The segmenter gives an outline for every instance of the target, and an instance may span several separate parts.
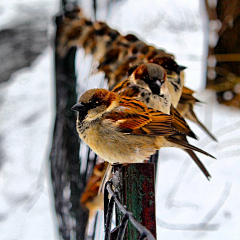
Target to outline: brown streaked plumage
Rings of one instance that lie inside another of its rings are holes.
[[[149,98],[152,97],[152,93],[150,93],[147,89],[143,88],[136,84],[131,84],[131,82],[127,79],[123,81],[112,90],[117,93],[121,96],[125,96],[142,101],[143,102],[149,107],[154,108],[150,106],[154,105],[158,107],[154,109],[161,111],[162,106],[158,104],[159,100],[160,99],[154,98],[153,98],[146,103],[145,99],[142,97],[142,93]],[[168,114],[172,116],[174,121],[172,123],[173,127],[176,123],[176,128],[181,129],[181,132],[190,137],[197,139],[197,138],[179,112],[171,105],[169,108]]]
[[[73,20],[69,22],[69,21],[64,22],[60,28],[60,30],[61,34],[57,34],[59,35],[58,43],[59,42],[57,50],[59,54],[61,57],[65,56],[69,49],[73,46],[81,47],[83,46],[82,44],[83,42],[91,31],[93,31],[93,26],[91,22],[84,18],[80,18],[82,19],[73,19]]]
[[[132,63],[134,63],[138,58],[136,56],[133,56],[129,57],[123,61],[122,60],[121,66],[120,64],[116,70],[113,75],[113,79],[109,79],[109,82],[112,83],[117,84],[123,80],[124,79],[128,77],[128,71]],[[113,84],[110,84],[109,88],[111,91],[112,87],[116,87],[111,85]]]
[[[136,57],[137,59],[128,63],[130,67],[134,66],[136,62],[140,61],[140,64],[152,59],[162,58],[166,57],[171,59],[166,62],[174,62],[174,56],[163,51],[165,50],[157,49],[142,42],[138,38],[131,34],[122,37],[118,32],[110,28],[107,24],[100,22],[93,23],[79,15],[73,19],[65,19],[64,27],[62,28],[63,34],[61,43],[65,51],[71,46],[77,45],[79,47],[84,47],[87,53],[94,54],[94,58],[110,61],[112,56],[105,58],[106,54],[110,49],[117,48],[122,48],[115,62],[106,63],[101,67],[101,71],[104,71],[111,87],[113,86],[126,76],[126,66],[121,68],[121,63],[125,61],[130,55]],[[182,79],[183,71],[176,69],[176,74],[173,75],[174,69],[170,71],[164,61],[159,65],[165,66],[167,73],[167,78],[171,84],[175,92],[175,81],[178,81]],[[172,94],[172,102],[175,106],[179,99],[179,90],[177,95]],[[168,87],[165,87],[166,93],[163,89],[164,83],[161,87],[162,95],[167,95]],[[173,92],[169,86],[170,92]],[[60,52],[61,50],[61,46],[59,46]],[[178,74],[178,70],[180,71],[180,75]],[[162,110],[166,113],[166,109]],[[146,102],[147,98],[145,98]]]
[[[147,105],[148,107],[156,109],[168,114],[170,113],[171,99],[170,93],[169,93],[166,81],[166,71],[160,66],[156,64],[152,63],[147,63],[141,65],[137,67],[127,79],[117,85],[112,91],[117,93],[121,95],[132,97],[141,101]],[[132,85],[129,87],[127,86]]]
[[[184,76],[183,71],[186,67],[178,65],[172,57],[171,55],[167,54],[158,54],[160,55],[155,55],[149,62],[155,63],[161,65],[167,72],[168,85],[171,96],[172,103],[174,107],[176,107],[183,117],[188,119],[198,124],[213,140],[217,141],[217,140],[213,134],[209,132],[209,130],[200,122],[195,113],[193,109],[195,104],[195,103],[200,102],[200,101],[193,97],[193,95],[194,91],[184,86],[183,87],[184,81]]]
[[[84,191],[81,196],[80,203],[84,206],[89,210],[89,219],[93,218],[98,210],[102,210],[104,209],[103,202],[103,191],[99,192],[100,187],[106,170],[108,166],[108,162],[98,162],[94,167],[92,176],[89,179],[86,186]]]
[[[151,92],[151,88],[145,85],[145,83],[149,84],[151,77],[153,78],[156,74],[155,75],[151,73],[151,67],[148,72],[147,68],[143,68],[143,66],[151,65],[152,66],[156,66],[155,64],[146,64],[141,66],[135,70],[138,74],[133,73],[133,77],[125,80],[118,84],[113,90],[115,92],[121,95],[126,96],[137,99],[142,101],[149,107],[151,107],[163,112],[169,114],[173,117],[173,121],[172,125],[176,125],[177,128],[186,135],[186,136],[181,136],[177,136],[176,138],[183,141],[188,142],[186,138],[188,136],[197,139],[195,134],[192,131],[184,119],[182,115],[171,105],[171,101],[165,108],[163,104],[159,104],[164,100],[160,97],[161,94],[154,94]],[[200,168],[208,178],[210,175],[204,166],[192,150],[188,150],[186,151]],[[154,71],[165,71],[161,67],[157,65]],[[141,81],[136,81],[136,78],[141,79],[145,79],[144,84],[141,84]],[[162,89],[161,89],[164,83],[158,87],[160,87],[160,92],[162,93]]]

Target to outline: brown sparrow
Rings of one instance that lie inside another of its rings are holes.
[[[135,70],[129,78],[123,81],[112,90],[120,95],[126,96],[140,100],[145,103],[149,107],[154,108],[158,110],[171,115],[174,120],[172,124],[177,124],[178,130],[181,125],[181,132],[184,132],[184,134],[193,138],[197,139],[195,135],[179,112],[171,105],[171,100],[167,101],[165,96],[169,96],[168,88],[164,89],[164,83],[166,86],[166,75],[165,71],[161,66],[154,64],[147,63],[140,66]],[[206,175],[208,177],[210,176],[206,169],[192,150],[185,151],[190,155]],[[181,136],[181,140],[187,141],[186,137]],[[169,104],[164,105],[165,101]],[[168,93],[168,95],[165,94]]]
[[[173,59],[172,57],[165,54],[156,55],[155,57],[148,62],[156,63],[160,65],[165,69],[167,73],[168,87],[171,95],[171,99],[173,106],[177,108],[177,109],[183,117],[192,121],[198,124],[213,140],[217,141],[217,140],[209,131],[199,120],[194,112],[193,108],[196,102],[200,102],[200,101],[193,97],[193,95],[194,91],[184,86],[183,87],[184,80],[184,76],[183,71],[186,67],[178,65]]]
[[[87,143],[90,148],[103,159],[111,163],[127,163],[142,162],[147,159],[157,150],[162,147],[175,147],[188,150],[194,150],[214,158],[208,153],[192,145],[185,141],[186,136],[177,122],[173,123],[174,121],[173,116],[165,114],[163,112],[148,108],[145,104],[138,100],[116,94],[105,89],[92,89],[85,92],[80,98],[78,103],[71,108],[79,113],[77,119],[77,130],[81,139]],[[210,176],[208,171],[206,174],[209,179]]]
[[[148,107],[156,109],[164,113],[168,114],[170,113],[171,99],[166,80],[166,71],[160,66],[156,64],[150,63],[146,63],[148,64],[143,64],[137,67],[129,77],[125,80],[119,83],[112,91],[117,93],[121,95],[132,97],[141,101],[147,105]],[[131,87],[127,86],[131,85]]]
[[[103,191],[100,190],[101,186],[105,173],[105,172],[108,167],[108,163],[106,162],[97,162],[97,163],[94,167],[92,175],[88,180],[84,191],[81,196],[80,203],[84,206],[89,210],[89,219],[93,218],[98,210],[102,210],[104,209],[103,202]]]

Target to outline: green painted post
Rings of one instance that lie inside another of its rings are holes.
[[[129,164],[125,166],[120,165],[114,166],[114,173],[113,182],[114,186],[118,193],[119,200],[126,206],[127,210],[133,213],[134,218],[149,230],[153,235],[156,239],[156,227],[155,204],[155,167],[153,163],[135,163],[133,164]],[[124,240],[134,240],[139,239],[140,235],[138,231],[133,227],[129,220]],[[117,223],[118,225],[123,218],[118,216],[121,215],[117,209]]]

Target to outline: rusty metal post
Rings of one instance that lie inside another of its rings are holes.
[[[113,182],[116,193],[117,192],[119,200],[125,205],[128,211],[132,212],[135,219],[144,226],[156,237],[156,226],[155,203],[155,167],[153,163],[137,163],[124,166],[120,165],[114,166],[114,173]],[[129,220],[124,240],[134,240],[139,239],[140,235],[136,228],[132,226],[131,222]],[[121,213],[116,209],[117,215],[117,226],[122,220]]]

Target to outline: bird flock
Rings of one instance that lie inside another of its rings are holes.
[[[194,111],[194,105],[201,102],[193,96],[194,91],[184,86],[184,71],[185,67],[178,64],[173,55],[163,50],[147,44],[132,34],[122,36],[118,31],[111,28],[104,22],[97,21],[93,22],[85,17],[81,9],[76,9],[73,13],[65,16],[60,29],[57,52],[63,58],[72,46],[85,49],[85,54],[92,54],[94,59],[99,62],[98,71],[104,72],[110,89],[90,89],[81,96],[78,103],[71,108],[78,112],[76,127],[80,137],[104,162],[97,164],[82,196],[81,201],[90,211],[102,208],[101,182],[106,178],[106,173],[111,170],[110,164],[119,163],[125,164],[146,161],[158,150],[163,147],[174,147],[182,149],[191,157],[206,177],[210,179],[210,174],[194,151],[199,152],[213,158],[212,155],[188,143],[188,137],[198,139],[185,120],[194,121],[211,139],[217,140],[199,120]]]

